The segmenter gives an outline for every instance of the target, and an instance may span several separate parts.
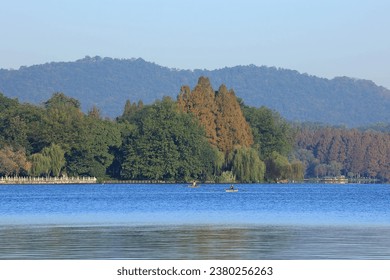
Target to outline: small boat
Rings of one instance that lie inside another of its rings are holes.
[[[236,189],[235,190],[234,185],[230,185],[230,188],[229,189],[225,189],[225,192],[238,192],[238,189]]]
[[[188,185],[189,188],[197,188],[200,186],[194,181],[192,184]]]

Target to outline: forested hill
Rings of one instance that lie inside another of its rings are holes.
[[[141,100],[145,103],[150,103],[165,96],[176,98],[182,85],[195,86],[200,76],[208,76],[213,87],[217,89],[220,84],[224,84],[235,91],[236,96],[242,98],[246,104],[257,107],[266,106],[277,111],[288,120],[297,121],[322,122],[334,125],[361,126],[381,122],[390,123],[390,91],[367,80],[358,80],[345,77],[334,78],[330,80],[300,73],[296,71],[262,66],[239,66],[214,70],[182,70],[172,69],[138,59],[117,59],[94,57],[87,57],[73,62],[56,62],[28,67],[22,67],[18,70],[0,70],[0,91],[9,97],[17,98],[22,102],[27,102],[38,104],[50,98],[54,92],[62,92],[80,101],[85,112],[95,105],[102,111],[103,115],[114,117],[121,115],[127,98],[134,102]]]

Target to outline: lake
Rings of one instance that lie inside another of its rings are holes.
[[[204,184],[197,188],[189,188],[184,184],[97,184],[89,185],[0,185],[0,259],[390,259],[390,185],[372,184],[237,184],[238,193],[225,193],[226,184]]]

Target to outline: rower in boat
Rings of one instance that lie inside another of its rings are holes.
[[[227,192],[238,192],[238,189],[234,188],[233,184],[232,186],[231,184],[230,188],[224,190]]]

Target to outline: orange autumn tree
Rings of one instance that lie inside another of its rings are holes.
[[[192,91],[188,86],[183,86],[178,97],[178,106],[185,112],[193,114],[201,123],[205,129],[208,141],[226,155],[233,151],[237,147],[250,147],[253,143],[253,138],[250,127],[246,121],[237,99],[233,90],[227,90],[226,85],[221,85],[218,91],[214,91],[207,77],[200,77],[198,83]]]

